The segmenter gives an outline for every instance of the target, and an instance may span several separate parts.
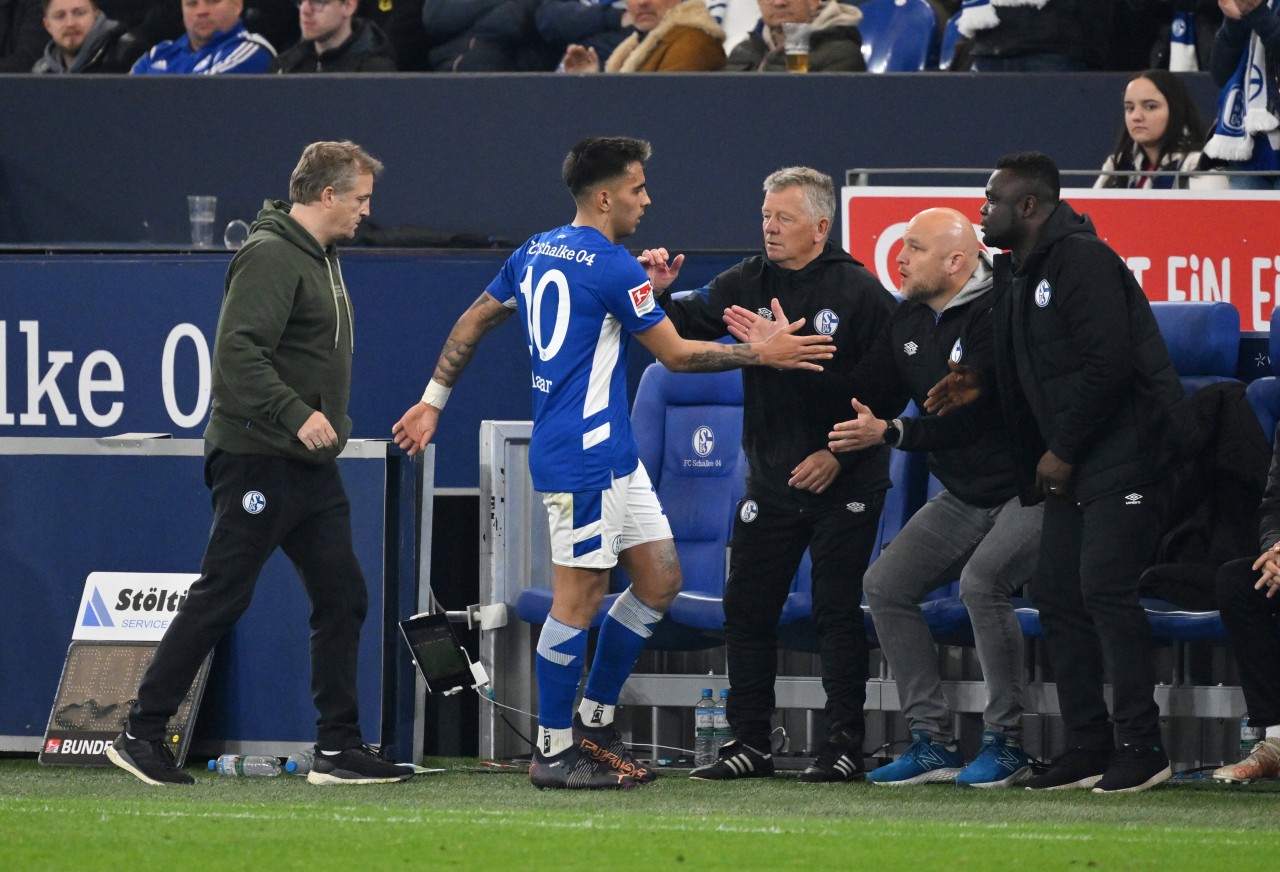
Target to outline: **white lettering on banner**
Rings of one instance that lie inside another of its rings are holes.
[[[1216,301],[1231,302],[1230,286],[1231,264],[1230,258],[1223,258],[1221,267],[1222,279],[1220,284],[1214,261],[1208,257],[1202,258],[1195,254],[1188,257],[1170,256],[1167,262],[1167,300],[1172,301]],[[1189,288],[1185,289],[1180,287],[1182,270],[1189,270]],[[1141,276],[1137,277],[1141,285]]]
[[[1151,268],[1151,259],[1143,256],[1133,256],[1125,259],[1126,265],[1134,275],[1140,286],[1143,285],[1145,272]]]
[[[1253,257],[1251,266],[1252,288],[1251,312],[1255,330],[1266,330],[1269,326],[1269,317],[1263,318],[1263,304],[1270,302],[1274,305],[1280,293],[1280,255],[1273,258],[1265,257]],[[1272,271],[1272,289],[1270,294],[1262,288],[1262,272],[1269,269]]]
[[[13,425],[15,421],[14,416],[8,411],[7,400],[7,323],[0,319],[0,425]]]
[[[66,426],[75,426],[76,416],[69,411],[56,380],[63,366],[73,362],[74,356],[70,351],[52,351],[48,353],[49,370],[41,378],[39,355],[39,321],[19,321],[19,331],[27,334],[27,363],[28,411],[21,415],[19,421],[23,425],[44,425],[47,417],[39,411],[41,399],[47,394],[59,424]]]
[[[211,368],[209,347],[202,332],[193,324],[183,323],[174,327],[168,335],[163,350],[161,368],[162,392],[166,410],[172,420],[177,426],[185,428],[195,427],[203,421],[208,411],[211,393]],[[195,350],[198,373],[198,385],[195,406],[190,414],[184,414],[178,406],[174,381],[176,349],[183,338],[190,339]]]
[[[79,400],[81,409],[89,423],[99,427],[108,427],[119,421],[125,405],[119,401],[113,402],[105,413],[98,413],[93,404],[93,393],[106,391],[124,392],[124,381],[120,363],[111,353],[104,350],[95,350],[87,356],[81,369],[79,380]],[[104,381],[93,378],[93,370],[100,365],[105,366],[110,375]]]

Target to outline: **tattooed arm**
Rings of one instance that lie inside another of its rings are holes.
[[[802,369],[821,371],[822,367],[816,361],[831,359],[835,350],[830,337],[822,335],[796,336],[795,332],[803,324],[803,320],[793,322],[761,342],[733,344],[688,340],[680,337],[668,318],[635,336],[668,370],[684,372],[715,372],[755,365],[768,366],[781,369]]]
[[[424,449],[434,435],[440,415],[450,390],[471,360],[479,343],[487,333],[507,318],[515,310],[506,307],[486,292],[480,295],[458,320],[447,338],[437,361],[433,375],[422,400],[407,410],[393,428],[393,440],[411,456]]]

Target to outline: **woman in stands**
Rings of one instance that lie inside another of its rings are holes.
[[[1206,135],[1204,123],[1185,85],[1177,75],[1165,70],[1147,70],[1135,75],[1126,86],[1123,103],[1124,126],[1114,150],[1105,162],[1094,188],[1195,189],[1227,187],[1224,179],[1212,176],[1194,176],[1180,174],[1201,168],[1201,147]],[[1168,172],[1162,175],[1142,176],[1113,175],[1117,171]]]

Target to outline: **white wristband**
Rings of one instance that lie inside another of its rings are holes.
[[[422,402],[430,405],[441,411],[444,409],[452,389],[441,385],[433,380],[429,380],[428,384],[422,396]]]

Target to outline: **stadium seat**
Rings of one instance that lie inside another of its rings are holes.
[[[1240,333],[1239,311],[1232,305],[1224,302],[1153,302],[1151,306],[1175,368],[1188,395],[1209,384],[1237,380]]]
[[[875,73],[919,71],[936,68],[939,46],[937,17],[927,0],[869,0],[858,7],[864,15],[859,28],[862,38],[862,51],[868,70]]]
[[[941,71],[949,71],[955,56],[957,47],[962,35],[959,30],[958,23],[960,15],[956,13],[947,21],[942,35],[937,67]]]

